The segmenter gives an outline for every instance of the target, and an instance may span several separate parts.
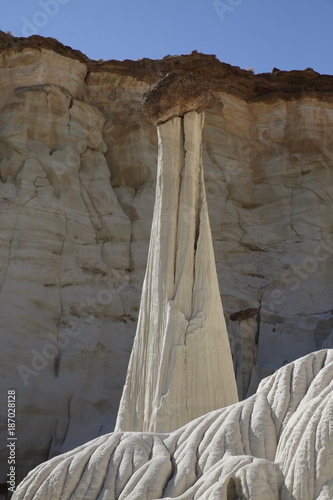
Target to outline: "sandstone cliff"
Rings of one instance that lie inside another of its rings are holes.
[[[2,402],[9,388],[18,389],[19,479],[39,462],[113,429],[133,340],[147,255],[155,192],[157,153],[157,131],[142,114],[140,101],[150,84],[174,68],[192,72],[207,78],[219,102],[207,112],[203,136],[203,157],[207,197],[220,288],[240,397],[253,393],[260,379],[292,360],[321,347],[332,347],[333,230],[331,216],[333,194],[332,169],[333,141],[333,78],[308,70],[255,75],[219,62],[215,57],[198,54],[176,57],[168,56],[161,60],[95,62],[53,40],[36,36],[23,40],[0,34],[0,204],[0,268],[1,278]],[[3,423],[2,445],[6,437],[6,427]],[[7,451],[2,452],[1,460],[6,463]]]

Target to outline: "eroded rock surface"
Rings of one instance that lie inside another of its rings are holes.
[[[141,111],[141,98],[154,81],[177,68],[207,78],[218,102],[207,111],[203,133],[203,157],[206,193],[220,288],[240,396],[253,393],[261,379],[283,365],[318,348],[333,346],[333,264],[332,200],[333,196],[333,102],[332,97],[333,77],[306,70],[258,75],[224,64],[212,56],[195,53],[184,56],[169,56],[160,61],[93,61],[54,40],[35,36],[25,40],[0,34],[0,190],[1,356],[2,402],[9,387],[18,389],[18,427],[20,434],[18,481],[37,463],[113,429],[134,336],[146,263],[156,187],[157,131]],[[7,466],[5,408],[1,409],[1,483],[5,483]],[[258,310],[249,318],[240,313],[249,309]],[[29,371],[18,372],[20,364]]]
[[[132,342],[136,304],[123,298],[130,288],[131,249],[132,224],[120,205],[111,185],[110,173],[105,156],[107,148],[102,135],[105,119],[100,110],[79,98],[87,68],[79,61],[64,58],[49,51],[35,52],[29,49],[22,53],[8,54],[2,57],[1,80],[2,85],[0,123],[0,174],[1,212],[0,255],[1,297],[0,304],[2,357],[1,368],[3,395],[2,418],[4,414],[7,390],[15,388],[17,392],[17,426],[21,441],[17,451],[17,480],[40,461],[79,444],[86,432],[92,438],[105,429],[113,429]],[[3,482],[6,481],[7,466],[6,429],[3,424],[1,440]]]
[[[13,500],[38,500],[101,499],[116,500],[134,499],[147,500],[172,499],[185,500],[231,500],[237,498],[263,500],[329,500],[333,495],[333,459],[331,430],[333,406],[333,350],[323,350],[304,357],[280,369],[273,375],[262,381],[256,394],[246,400],[203,416],[170,434],[132,433],[115,433],[104,436],[41,465],[29,474],[14,494]]]
[[[195,418],[217,408],[229,405],[238,401],[236,384],[229,344],[220,296],[205,191],[201,149],[204,114],[189,110],[183,117],[175,117],[158,127],[159,152],[156,197],[147,267],[143,288],[137,330],[117,419],[116,430],[168,432],[177,429]]]

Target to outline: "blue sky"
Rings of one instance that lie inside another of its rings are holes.
[[[80,50],[92,59],[136,59],[145,57],[156,59],[169,55],[189,54],[194,50],[209,54],[215,54],[221,61],[244,68],[253,67],[256,73],[270,71],[274,67],[284,70],[312,68],[321,73],[333,74],[333,27],[333,0],[101,0],[2,0],[0,8],[0,30],[10,31],[17,36],[27,36],[32,33],[56,38],[64,44]]]

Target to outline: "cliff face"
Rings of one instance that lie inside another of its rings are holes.
[[[332,277],[333,231],[331,214],[333,195],[332,161],[333,151],[333,77],[321,76],[311,70],[255,75],[219,62],[216,58],[199,54],[155,60],[94,62],[49,38],[16,39],[2,33],[0,40],[0,206],[0,268],[1,276],[0,295],[2,355],[1,367],[3,402],[8,389],[17,389],[17,423],[20,440],[18,451],[19,479],[37,463],[113,429],[134,334],[147,255],[155,192],[157,153],[156,130],[141,113],[140,99],[151,83],[171,70],[179,68],[206,76],[219,102],[207,112],[203,136],[203,158],[207,198],[220,288],[240,396],[254,392],[259,380],[290,361],[319,348],[333,346]],[[6,450],[0,458],[7,463]],[[1,443],[7,435],[4,427]]]

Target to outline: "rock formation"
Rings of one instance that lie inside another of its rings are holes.
[[[212,108],[217,103],[214,95],[201,78],[194,74],[178,70],[170,72],[163,78],[154,83],[145,94],[143,98],[143,111],[148,118],[154,125],[158,125],[174,117],[180,117],[191,111],[195,111],[199,113],[205,109]]]
[[[147,93],[144,100],[144,112],[154,123],[161,123],[158,128],[159,151],[156,196],[146,275],[144,282],[137,330],[116,425],[116,430],[136,431],[169,432],[210,411],[236,402],[238,398],[232,361],[219,290],[205,192],[201,149],[204,114],[200,112],[205,103],[213,101],[211,94],[192,76],[179,72],[171,73],[155,84]],[[176,116],[180,111],[184,116]]]
[[[333,394],[333,350],[322,350],[304,357],[280,369],[273,375],[262,381],[256,394],[246,400],[200,417],[173,433],[113,433],[96,439],[87,444],[43,464],[30,473],[17,490],[12,500],[67,500],[71,499],[146,500],[172,499],[185,500],[237,500],[330,500],[333,496],[333,461],[332,438]]]
[[[8,387],[18,390],[17,410],[20,439],[17,460],[17,480],[21,480],[36,464],[113,430],[134,337],[147,258],[155,194],[157,151],[156,127],[148,122],[140,107],[142,96],[153,82],[175,69],[206,78],[218,101],[206,111],[202,145],[206,194],[218,276],[240,398],[254,393],[260,380],[285,364],[315,350],[333,346],[333,238],[332,215],[333,183],[333,103],[332,99],[333,77],[310,71],[282,71],[256,75],[218,61],[214,56],[195,53],[158,60],[96,62],[52,39],[35,36],[23,40],[0,32],[0,229],[1,401],[5,402]],[[0,484],[7,480],[6,414],[3,402],[0,431]]]

